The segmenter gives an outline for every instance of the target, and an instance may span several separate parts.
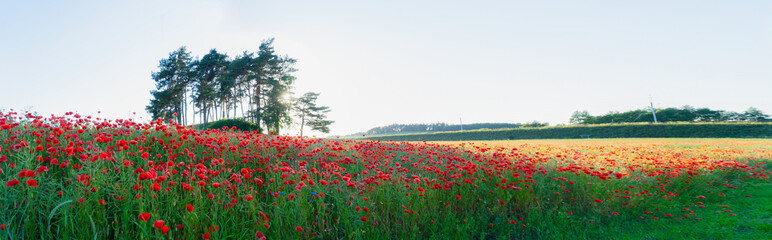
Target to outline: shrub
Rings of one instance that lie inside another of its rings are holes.
[[[244,120],[245,119],[222,119],[216,121],[209,124],[208,129],[221,129],[224,127],[230,128],[235,127],[242,131],[261,131],[257,125]]]

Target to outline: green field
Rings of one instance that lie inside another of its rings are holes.
[[[418,143],[317,139],[220,130],[200,131],[158,121],[149,124],[97,122],[60,118],[44,120],[36,117],[19,123],[0,120],[0,192],[0,239],[263,239],[461,239],[764,239],[771,235],[770,218],[772,141],[740,139],[604,139]]]
[[[405,141],[474,141],[497,140],[532,139],[567,139],[590,138],[772,138],[772,123],[668,123],[662,124],[637,123],[633,124],[613,124],[579,125],[532,128],[481,130],[413,134],[401,134],[357,137],[358,139]]]

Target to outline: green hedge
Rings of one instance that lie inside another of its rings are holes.
[[[209,124],[208,129],[223,129],[221,128],[226,127],[230,128],[235,127],[240,130],[243,131],[259,131],[259,127],[255,124],[246,121],[242,119],[222,119],[216,121]]]
[[[587,137],[592,138],[772,138],[772,123],[667,123],[659,124],[643,123],[641,124],[614,124],[580,125],[533,128],[482,130],[446,132],[433,133],[396,135],[365,137],[361,139],[404,141],[451,141],[484,140],[541,139],[570,139]]]

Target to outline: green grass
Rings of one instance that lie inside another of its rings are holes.
[[[623,238],[648,239],[768,239],[772,238],[772,199],[772,182],[755,179],[750,179],[735,191],[728,191],[724,197],[719,197],[714,201],[704,201],[704,214],[700,215],[701,219],[694,221],[673,221],[665,225],[646,223],[633,227],[631,232],[625,228],[616,230]],[[764,160],[767,171],[772,171],[772,160]],[[738,214],[730,217],[729,213]],[[733,212],[723,212],[729,209]],[[721,206],[730,206],[727,209]]]

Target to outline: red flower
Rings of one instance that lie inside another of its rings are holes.
[[[204,233],[203,236],[204,239],[210,239],[211,235],[210,233]]]
[[[151,215],[151,213],[145,213],[147,212],[139,214],[138,219],[141,220],[145,221],[146,222],[150,219]]]
[[[104,199],[99,199],[99,205],[105,205],[106,204]]]
[[[156,182],[154,182],[150,188],[151,190],[156,191],[160,191],[160,185]]]
[[[299,231],[303,231],[303,228],[299,226],[297,226],[296,229],[296,231],[301,232]]]
[[[245,196],[246,201],[249,201],[253,199],[253,196],[250,194],[249,194]]]
[[[600,203],[604,202],[603,201],[599,199],[594,199],[593,201]]]
[[[157,228],[161,228],[163,227],[165,222],[162,220],[158,220],[154,223],[154,227]]]
[[[359,218],[361,219],[360,220],[364,221],[362,222],[367,222],[367,218],[363,216]]]
[[[34,187],[38,187],[37,182],[35,179],[28,179],[26,182],[27,185],[30,186]]]
[[[179,224],[175,227],[179,230],[180,230],[184,229],[184,225],[180,224]]]
[[[460,197],[462,196],[458,195],[455,197],[460,200],[462,198]]]
[[[170,229],[166,226],[162,226],[162,227],[161,229],[163,234],[166,235],[169,230]]]
[[[188,212],[192,212],[194,211],[194,207],[190,204],[186,205],[185,207]]]
[[[255,235],[255,237],[259,240],[264,240],[266,239],[264,235],[261,231],[257,231]]]
[[[11,187],[19,184],[19,181],[15,179],[14,179],[7,181],[6,184],[7,187]]]

